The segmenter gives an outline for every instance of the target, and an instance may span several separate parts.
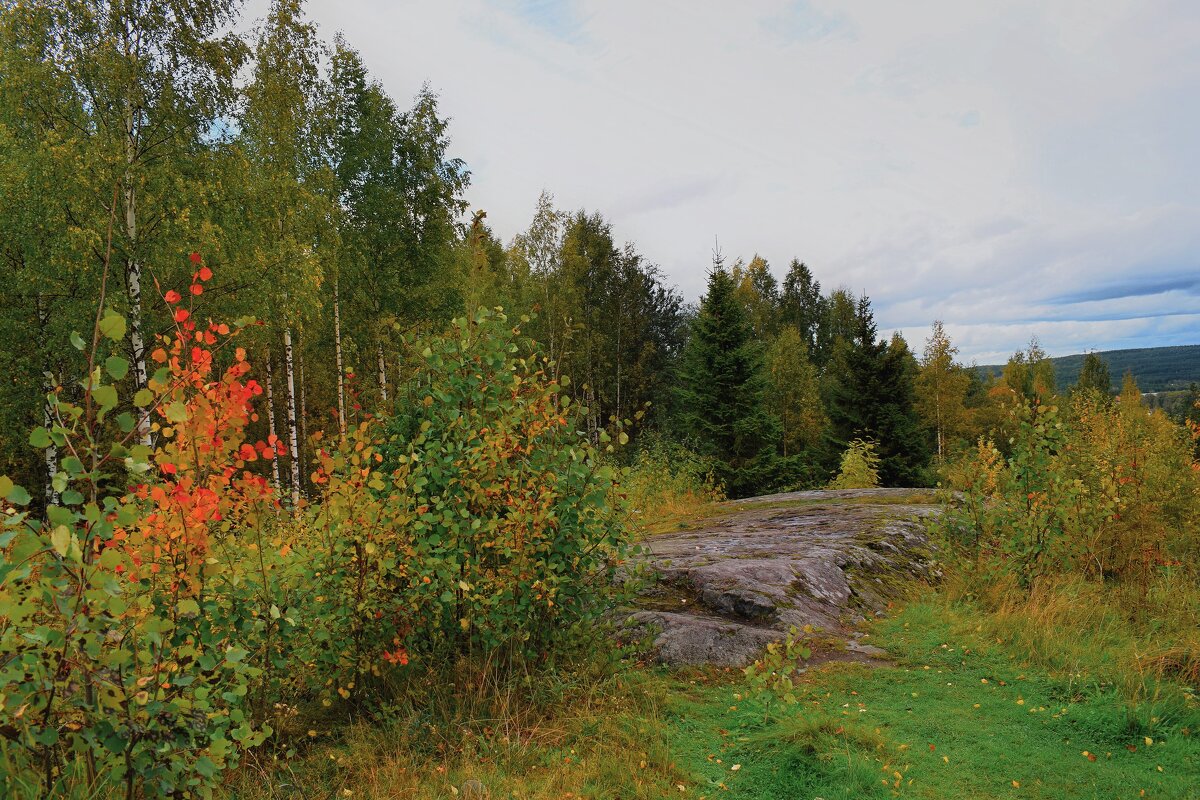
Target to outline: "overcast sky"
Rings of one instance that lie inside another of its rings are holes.
[[[452,121],[453,150],[474,173],[468,198],[505,242],[528,225],[540,190],[551,190],[561,208],[599,210],[611,219],[618,242],[632,241],[693,301],[702,293],[715,236],[728,259],[763,255],[781,279],[792,256],[806,261],[826,289],[843,286],[871,295],[882,334],[899,328],[918,351],[934,318],[942,318],[966,360],[1001,361],[1036,333],[1050,354],[1200,342],[1200,3],[1131,1],[891,2],[616,0],[437,0],[311,0],[308,9],[327,40],[341,29],[375,75],[402,105],[428,80]],[[257,0],[246,11],[262,14]]]

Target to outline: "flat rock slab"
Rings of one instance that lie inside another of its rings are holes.
[[[635,635],[650,639],[653,656],[667,664],[742,666],[752,661],[768,642],[782,640],[791,626],[820,628],[822,639],[841,644],[835,648],[848,660],[876,660],[883,655],[879,649],[860,643],[848,626],[881,611],[913,581],[935,579],[929,543],[921,519],[939,510],[930,493],[910,488],[797,492],[728,502],[718,514],[691,527],[650,537],[640,563],[653,577],[639,595],[629,623]]]

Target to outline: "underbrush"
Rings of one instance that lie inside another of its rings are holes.
[[[651,433],[644,436],[630,466],[623,473],[620,481],[621,489],[627,498],[632,520],[646,531],[657,532],[679,521],[695,519],[706,514],[716,502],[724,499],[724,492],[715,476],[716,464],[713,459],[703,457],[682,444]]]
[[[313,729],[299,753],[257,753],[225,786],[226,795],[243,800],[281,800],[294,797],[415,798],[518,798],[536,800],[574,796],[593,798],[657,798],[675,794],[686,778],[674,762],[662,715],[671,682],[655,672],[619,670],[620,663],[597,657],[570,670],[498,679],[476,669],[462,669],[457,676],[430,676],[428,695],[405,694],[372,715],[328,729]],[[470,674],[480,692],[462,691],[463,674]]]

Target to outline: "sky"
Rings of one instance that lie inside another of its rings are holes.
[[[702,294],[716,241],[728,261],[761,255],[781,279],[793,256],[807,263],[826,290],[843,287],[870,295],[882,335],[899,329],[919,353],[933,320],[942,319],[966,362],[1000,363],[1036,335],[1050,355],[1109,349],[1200,343],[1200,4],[1194,0],[943,2],[743,0],[737,3],[675,0],[310,0],[307,9],[328,41],[341,30],[377,79],[404,106],[425,81],[440,95],[442,112],[451,118],[452,153],[465,160],[473,175],[468,197],[504,242],[528,226],[541,190],[552,192],[559,208],[599,210],[611,221],[617,242],[631,241],[693,302]],[[265,0],[252,0],[246,12],[261,16]]]

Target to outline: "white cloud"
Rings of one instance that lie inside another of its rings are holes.
[[[1036,332],[1052,354],[1107,347],[1200,341],[1200,288],[1075,302],[1097,287],[1155,286],[1200,271],[1200,149],[1200,7],[1191,2],[855,2],[768,0],[741,3],[613,0],[467,0],[432,3],[312,0],[309,9],[327,37],[343,29],[372,72],[402,101],[427,80],[441,93],[458,154],[475,172],[470,197],[505,238],[526,226],[541,188],[552,190],[563,207],[599,209],[611,218],[618,238],[632,240],[693,299],[701,293],[714,235],[728,256],[763,254],[781,274],[791,256],[803,258],[827,287],[846,284],[871,294],[882,329],[903,328],[916,347],[933,317],[944,318],[967,358],[1009,354]]]

